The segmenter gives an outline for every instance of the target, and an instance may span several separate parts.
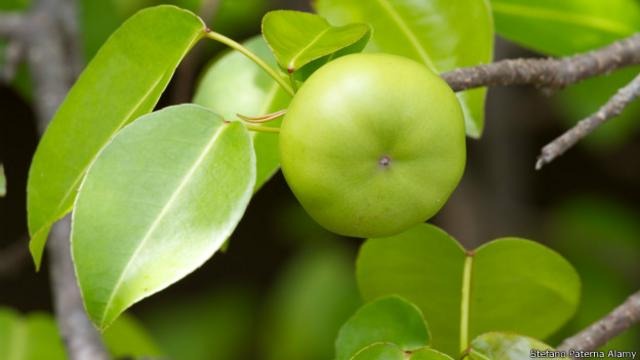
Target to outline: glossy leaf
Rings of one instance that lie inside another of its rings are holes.
[[[40,142],[31,166],[28,184],[28,210],[29,230],[31,237],[30,249],[35,262],[39,266],[46,239],[52,224],[71,210],[77,189],[86,171],[101,149],[114,135],[118,130],[139,116],[152,110],[171,77],[176,67],[187,52],[202,36],[205,28],[201,20],[191,13],[171,6],[161,6],[141,11],[127,21],[110,37],[84,71],[65,99]]]
[[[405,355],[404,351],[394,344],[390,343],[376,343],[362,349],[355,354],[351,357],[346,359],[353,360],[405,360]]]
[[[55,360],[65,360],[66,357],[61,339],[56,325],[53,319],[48,315],[40,313],[34,313],[23,317],[9,308],[0,308],[0,359],[25,360],[38,360],[42,359]]]
[[[356,285],[353,266],[353,259],[341,243],[323,248],[316,247],[304,250],[294,258],[279,277],[273,293],[269,299],[262,333],[260,354],[264,360],[298,359],[313,360],[324,360],[332,358],[334,351],[334,341],[340,327],[358,307],[361,302]],[[323,240],[316,237],[319,243]]]
[[[572,358],[556,352],[553,348],[546,344],[533,338],[512,334],[494,332],[484,334],[474,339],[471,344],[468,357],[472,360],[516,360],[529,359],[537,357],[542,358],[552,358],[562,360],[568,360]],[[532,351],[537,352],[538,356],[531,356]]]
[[[368,47],[369,51],[390,53],[405,56],[425,64],[437,72],[442,72],[465,66],[471,66],[491,62],[493,49],[493,25],[491,13],[486,0],[427,0],[423,1],[411,0],[314,0],[315,7],[319,14],[325,17],[331,22],[338,25],[353,22],[364,22],[373,26],[373,35]],[[468,136],[480,137],[484,124],[484,100],[486,93],[485,88],[458,93],[464,111]]]
[[[221,115],[226,119],[235,119],[238,113],[245,115],[254,116],[271,113],[286,108],[291,98],[276,82],[254,63],[238,52],[230,52],[215,61],[205,70],[199,83],[193,101],[197,104],[204,106]],[[256,154],[257,174],[256,183],[256,191],[278,170],[279,164],[278,135],[273,133],[251,132]],[[266,61],[270,65],[275,66],[275,60],[263,39],[258,36],[243,44],[250,50]],[[262,126],[279,127],[280,120],[267,123]]]
[[[468,345],[468,340],[483,333],[494,330],[511,331],[539,338],[545,338],[560,328],[576,311],[580,290],[580,284],[578,276],[570,264],[555,252],[537,243],[517,238],[503,238],[488,243],[473,251],[466,251],[449,235],[432,225],[424,224],[396,236],[368,240],[361,249],[357,264],[357,277],[361,292],[366,300],[389,294],[397,294],[416,304],[423,312],[433,334],[432,346],[453,356]]]
[[[197,13],[215,26],[216,31],[232,38],[243,38],[256,32],[259,27],[259,23],[267,8],[266,0],[219,0],[217,7],[203,6],[206,2],[202,0],[103,0],[99,1],[91,0],[78,0],[78,16],[82,31],[80,35],[86,59],[91,59],[113,31],[125,20],[143,8],[165,4],[172,5]],[[223,45],[208,41],[204,47],[206,56],[215,49],[221,49]]]
[[[349,360],[431,360],[453,360],[452,358],[445,354],[428,347],[424,347],[415,351],[409,352],[404,351],[396,345],[391,343],[375,343],[363,349]]]
[[[452,358],[445,354],[436,350],[429,348],[424,348],[416,351],[411,354],[410,360],[453,360]]]
[[[195,105],[181,105],[168,108],[145,116],[123,130],[108,144],[91,167],[80,190],[75,207],[72,228],[72,251],[78,281],[89,316],[99,328],[105,328],[123,311],[136,302],[171,285],[200,266],[216,252],[238,223],[249,201],[255,181],[255,160],[248,132],[239,122],[224,123],[218,116],[206,109]]]
[[[403,351],[416,350],[429,344],[430,338],[429,331],[421,312],[416,306],[397,296],[392,296],[376,300],[361,307],[341,328],[336,341],[336,360],[348,360],[370,345],[377,343],[390,343],[394,344]]]
[[[291,73],[295,72],[315,60],[328,56],[357,43],[364,38],[368,38],[370,30],[369,26],[362,24],[349,24],[338,27],[333,26],[320,16],[304,12],[285,10],[276,10],[268,13],[264,16],[262,26],[263,35],[273,52],[280,67]]]
[[[491,0],[493,10],[495,18],[496,30],[500,35],[522,45],[546,54],[557,55],[567,55],[588,50],[602,46],[621,38],[631,35],[635,32],[640,31],[640,3],[636,0],[618,0],[609,2],[598,0],[538,0],[534,1],[526,0]]]
[[[4,168],[2,163],[0,163],[0,197],[4,197],[6,194],[6,179],[4,171]]]
[[[124,314],[116,320],[102,335],[103,340],[110,354],[117,359],[128,357],[138,358],[145,357],[158,357],[163,354],[150,334],[138,320],[129,314]]]

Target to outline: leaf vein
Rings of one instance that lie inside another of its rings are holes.
[[[288,67],[288,71],[292,71],[296,70],[296,66],[295,63],[300,57],[301,56],[320,40],[326,34],[332,29],[329,27],[323,30],[317,35],[305,46],[296,54],[293,56],[289,62]]]
[[[124,281],[127,272],[133,261],[137,256],[158,226],[163,218],[166,216],[173,204],[179,196],[182,191],[189,182],[196,171],[210,152],[219,137],[228,126],[223,125],[215,129],[210,139],[192,165],[180,181],[178,185],[158,214],[157,216],[145,233],[137,247],[136,247],[129,260],[125,265],[117,280],[105,305],[101,320],[103,323],[112,306],[115,295],[117,294]]]
[[[389,0],[376,0],[381,7],[389,14],[391,18],[398,26],[400,30],[406,37],[424,63],[434,69],[435,69],[431,60],[429,56],[425,50],[421,45],[419,40],[415,34],[408,25],[388,1]]]

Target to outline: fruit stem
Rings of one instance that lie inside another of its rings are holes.
[[[298,88],[297,89],[297,84],[296,80],[294,76],[294,72],[290,72],[289,75],[289,80],[294,91],[295,92],[297,92]]]
[[[245,126],[248,130],[252,131],[268,133],[274,133],[276,134],[280,132],[280,128],[274,127],[269,127],[265,126],[255,125],[244,123]]]
[[[284,109],[279,111],[268,114],[257,116],[248,116],[240,114],[236,114],[238,118],[246,122],[253,123],[263,123],[275,120],[285,115],[287,111],[288,110]]]
[[[219,42],[243,54],[261,68],[271,77],[287,92],[292,96],[295,94],[293,88],[279,75],[277,71],[272,68],[255,54],[234,40],[214,31],[210,30],[206,32],[206,37]]]

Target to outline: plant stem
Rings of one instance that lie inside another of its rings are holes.
[[[286,91],[292,96],[295,94],[293,88],[279,75],[277,71],[272,68],[255,54],[234,40],[214,31],[207,31],[206,37],[219,42],[243,54],[261,68],[281,86]]]
[[[289,75],[289,80],[294,91],[295,92],[297,92],[298,88],[297,87],[297,83],[294,76],[294,72],[290,72]]]
[[[462,289],[461,313],[460,324],[460,351],[464,352],[467,348],[469,344],[469,314],[470,298],[471,276],[473,261],[473,256],[469,254],[466,257],[464,265]]]
[[[276,134],[280,132],[280,128],[263,126],[257,125],[248,124],[244,123],[245,127],[249,130],[252,131],[268,133],[276,133]]]
[[[240,114],[236,114],[238,118],[246,122],[253,123],[263,123],[275,120],[285,115],[287,111],[288,110],[284,109],[279,111],[268,114],[257,116],[248,116]]]

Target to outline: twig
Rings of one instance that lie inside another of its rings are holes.
[[[582,139],[591,133],[598,127],[619,114],[634,100],[640,96],[640,74],[629,83],[629,84],[622,88],[604,105],[595,113],[577,123],[576,125],[548,144],[543,147],[535,166],[536,170],[540,170],[544,165],[549,163],[564,153]]]
[[[109,356],[104,348],[99,334],[87,318],[75,277],[71,256],[69,236],[70,232],[70,215],[53,226],[47,245],[49,260],[49,269],[53,292],[54,302],[54,307],[58,324],[68,353],[71,360],[108,360]]]
[[[619,306],[606,316],[593,324],[579,333],[565,340],[558,348],[559,351],[568,351],[572,350],[581,351],[593,351],[604,345],[610,340],[640,321],[640,290],[627,299],[623,304]]]
[[[597,50],[572,56],[556,59],[551,58],[513,59],[499,61],[489,64],[457,69],[443,74],[442,77],[447,81],[454,91],[460,91],[472,88],[487,86],[502,86],[530,84],[545,89],[556,90],[594,76],[609,73],[617,69],[631,65],[640,64],[640,33],[629,37]]]
[[[39,131],[42,133],[73,83],[75,71],[74,64],[79,64],[78,30],[73,23],[68,23],[70,17],[75,17],[75,3],[71,0],[39,0],[35,7],[24,15],[0,14],[0,36],[13,41],[20,41],[25,49],[30,70],[34,82],[35,104],[37,110]],[[96,330],[87,318],[77,284],[70,255],[70,230],[68,217],[53,226],[47,247],[49,256],[55,314],[57,321],[70,360],[103,360],[110,359]]]
[[[0,13],[0,36],[6,39],[10,39],[16,36],[21,33],[26,25],[25,16],[20,13],[7,12],[9,13]]]
[[[24,57],[25,53],[24,45],[20,41],[10,40],[9,41],[5,49],[5,55],[4,64],[1,75],[1,80],[9,84],[15,77],[18,70],[20,64]]]

